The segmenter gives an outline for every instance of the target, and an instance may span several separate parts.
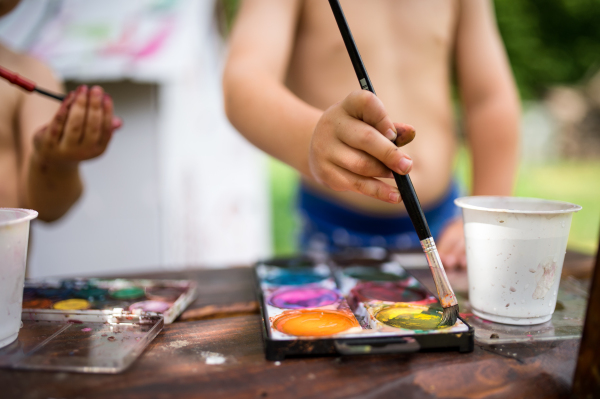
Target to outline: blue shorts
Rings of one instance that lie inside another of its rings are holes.
[[[383,217],[367,215],[337,204],[312,190],[302,183],[299,192],[299,208],[302,219],[302,228],[300,236],[300,246],[302,251],[322,251],[335,252],[350,247],[380,247],[392,250],[403,250],[420,248],[420,242],[408,215],[399,217]],[[454,204],[454,200],[459,196],[459,186],[453,181],[448,191],[444,197],[424,211],[429,227],[435,240],[447,223],[460,215],[459,208]]]

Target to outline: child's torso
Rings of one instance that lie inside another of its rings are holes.
[[[415,140],[404,149],[414,160],[411,177],[423,205],[427,206],[443,196],[449,188],[456,145],[451,98],[451,65],[459,3],[448,0],[342,0],[341,4],[374,87],[393,120],[414,125],[417,132]],[[295,94],[308,103],[324,110],[360,87],[328,3],[324,0],[305,0],[301,8],[295,45],[291,55],[286,84]],[[399,213],[404,211],[402,206],[388,204],[349,192],[336,192],[309,182],[322,192],[345,203],[363,210],[378,213]]]
[[[19,170],[18,165],[18,137],[16,132],[18,131],[18,112],[20,101],[22,101],[22,94],[19,89],[2,79],[0,82],[0,207],[19,207],[18,179],[17,178]],[[14,54],[7,53],[4,48],[0,45],[0,66],[10,69],[15,68],[14,59]]]

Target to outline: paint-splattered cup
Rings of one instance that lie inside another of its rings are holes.
[[[24,280],[26,265],[30,221],[38,216],[37,211],[22,209],[0,208],[0,348],[12,343],[17,337],[21,324],[21,316]]]
[[[582,207],[570,203],[529,198],[482,196],[456,198],[455,205],[462,207],[469,282],[469,299],[474,315],[498,323],[521,325],[539,324],[550,320],[555,309],[563,262],[573,213],[579,211]]]

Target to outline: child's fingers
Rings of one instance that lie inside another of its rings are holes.
[[[365,152],[371,155],[383,163],[390,169],[398,173],[405,175],[412,169],[412,159],[397,148],[395,144],[383,136],[377,131],[368,125],[362,124],[362,126],[357,125],[353,126],[346,126],[340,130],[338,134],[341,141],[354,148]]]
[[[55,148],[60,141],[69,112],[69,111],[75,93],[71,92],[67,96],[56,113],[48,126],[44,129],[36,134],[36,147],[38,150]]]
[[[102,126],[102,133],[99,139],[98,144],[103,151],[112,137],[112,133],[114,129],[115,121],[113,115],[113,103],[111,98],[109,95],[105,94],[102,100],[103,115]]]
[[[114,116],[112,120],[112,129],[114,130],[119,129],[122,127],[123,123],[122,119],[119,117]]]
[[[399,147],[409,144],[415,137],[416,132],[414,127],[410,125],[401,123],[394,123],[397,133],[397,138],[394,143]]]
[[[333,181],[328,185],[333,189],[339,191],[351,191],[363,194],[382,201],[395,204],[399,203],[401,199],[398,189],[374,178],[361,176],[353,173],[338,166],[334,166],[335,170]]]
[[[344,151],[334,151],[331,155],[331,161],[335,164],[358,175],[369,177],[379,177],[392,178],[393,176],[391,170],[378,160],[372,156],[364,152],[345,145]]]
[[[397,136],[396,128],[380,99],[371,92],[364,90],[357,90],[348,95],[341,104],[343,109],[352,117],[359,119],[372,126],[390,141],[394,141]]]
[[[51,145],[48,143],[49,139],[49,126],[44,126],[35,133],[33,137],[33,143],[34,147],[38,152],[42,152],[48,149]]]
[[[86,85],[78,87],[76,91],[75,97],[69,113],[62,137],[59,145],[65,150],[78,146],[82,137],[85,124],[87,104],[88,104],[88,89]]]
[[[86,148],[95,148],[101,138],[103,127],[103,106],[102,104],[104,93],[103,89],[98,86],[93,86],[89,92],[87,114],[83,131],[83,135],[81,141],[82,146]]]

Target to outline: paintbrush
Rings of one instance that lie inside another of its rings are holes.
[[[16,85],[30,92],[34,91],[54,99],[61,101],[65,99],[65,95],[53,93],[43,89],[37,87],[35,83],[23,77],[4,68],[0,67],[0,77],[5,79],[11,83]]]
[[[438,296],[443,309],[443,315],[439,326],[453,326],[456,322],[459,311],[457,300],[448,280],[433,238],[419,201],[410,178],[408,174],[402,175],[392,172],[409,216],[416,231],[424,251],[438,292]],[[338,0],[328,0],[360,84],[361,88],[376,94],[352,35]]]

